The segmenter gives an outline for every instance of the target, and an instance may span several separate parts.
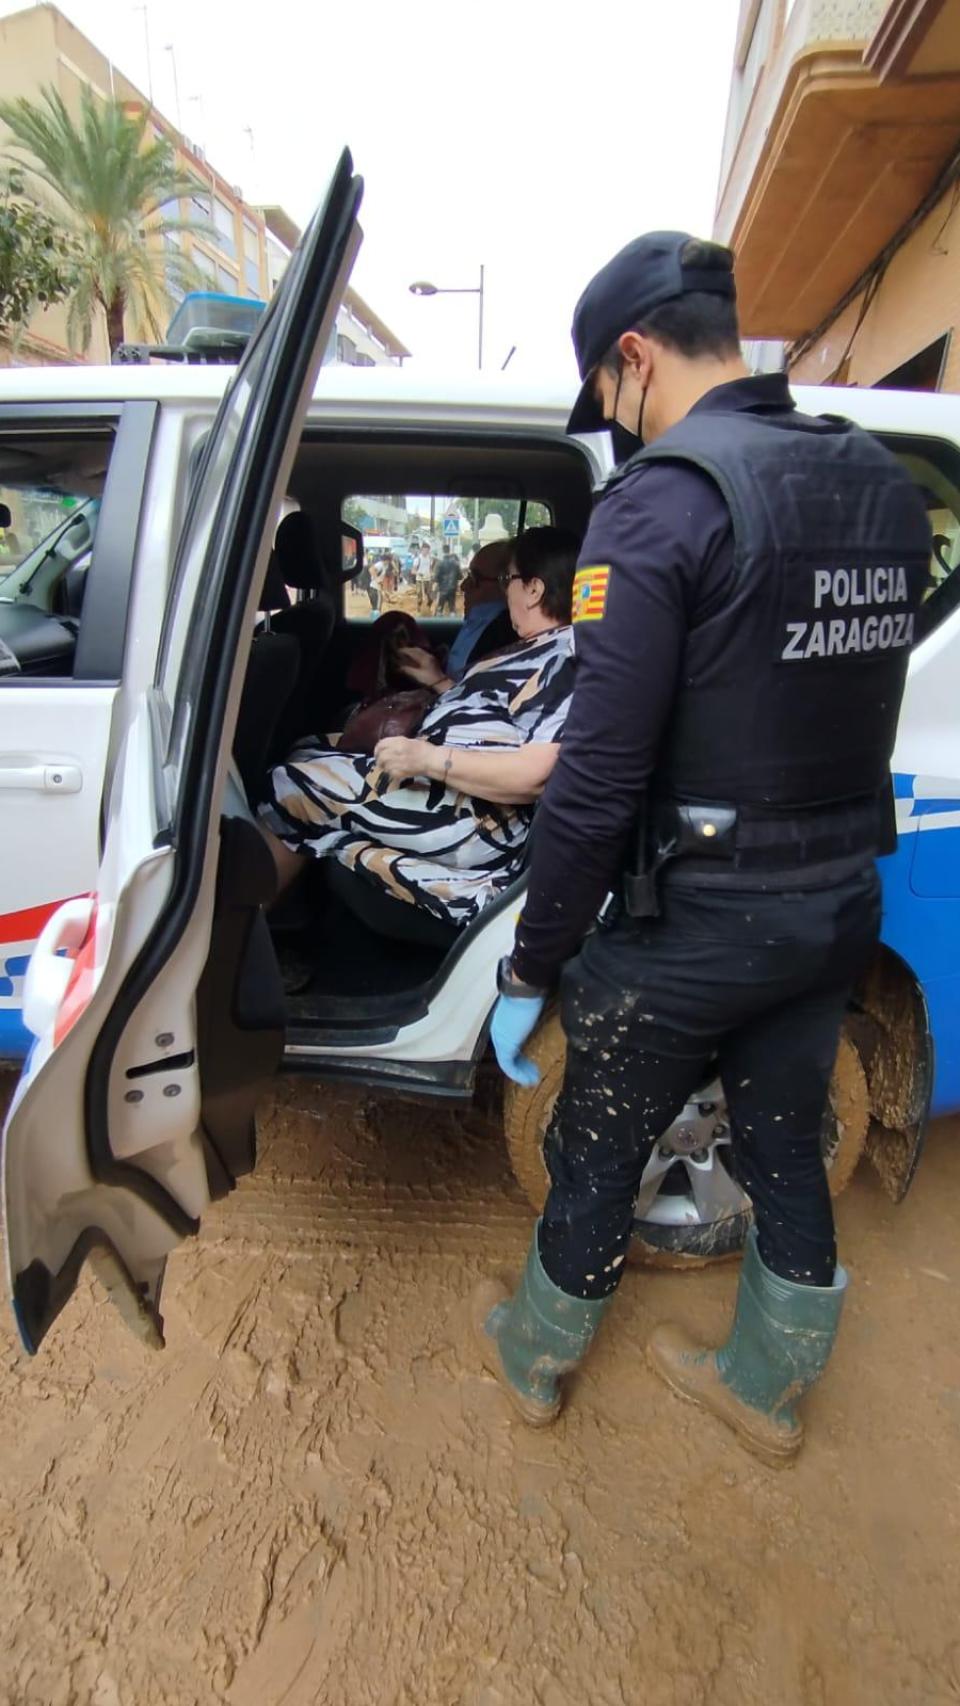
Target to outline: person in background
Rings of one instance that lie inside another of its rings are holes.
[[[358,573],[353,579],[353,585],[358,592],[366,593],[373,613],[377,612],[379,601],[379,596],[376,589],[370,562],[364,561]]]
[[[461,581],[461,568],[459,560],[448,546],[436,569],[435,578],[437,593],[437,615],[455,614],[456,600]]]
[[[379,614],[382,603],[381,585],[382,569],[382,559],[371,557],[369,561],[369,582],[368,593],[373,613]]]
[[[20,557],[22,550],[19,539],[13,527],[11,510],[6,503],[0,503],[0,529],[3,535],[0,548],[12,557]]]
[[[392,552],[386,551],[382,559],[381,590],[383,607],[385,610],[388,604],[399,592],[399,567],[397,561]]]
[[[415,572],[417,595],[417,611],[425,610],[428,614],[432,611],[435,587],[433,554],[429,545],[425,540],[420,547]]]

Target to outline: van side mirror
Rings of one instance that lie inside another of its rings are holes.
[[[362,532],[351,524],[341,521],[341,577],[343,582],[352,581],[362,571],[364,560],[364,549]]]

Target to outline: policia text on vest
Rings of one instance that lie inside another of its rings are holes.
[[[793,610],[785,623],[785,640],[779,655],[784,662],[882,652],[910,647],[914,638],[913,600],[905,565],[841,568],[814,568],[805,578],[812,581],[810,601]]]

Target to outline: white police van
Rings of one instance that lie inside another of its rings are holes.
[[[573,441],[564,434],[568,400],[478,383],[450,398],[384,369],[325,370],[314,395],[319,363],[358,242],[359,185],[347,156],[239,368],[158,366],[8,371],[0,375],[0,489],[28,491],[54,512],[29,561],[0,584],[0,629],[9,667],[0,676],[0,787],[5,806],[0,881],[0,1057],[26,1059],[4,1136],[4,1171],[9,1282],[24,1343],[35,1350],[91,1258],[144,1337],[161,1342],[160,1285],[169,1250],[197,1229],[205,1206],[255,1164],[254,1105],[277,1067],[428,1096],[469,1098],[485,1051],[497,960],[511,943],[523,882],[456,938],[393,900],[380,909],[331,861],[301,934],[316,976],[285,1003],[267,904],[273,869],[250,804],[296,683],[337,674],[360,617],[323,611],[330,564],[362,560],[343,508],[361,493],[452,492],[511,505],[514,526],[535,513],[582,530],[610,449],[605,436]],[[954,946],[960,933],[960,771],[954,686],[960,649],[960,399],[858,391],[801,394],[806,409],[847,411],[897,451],[924,491],[934,528],[933,586],[918,624],[895,764],[900,848],[885,864],[884,942],[852,1005],[838,1059],[824,1141],[838,1187],[865,1151],[897,1199],[912,1178],[927,1112],[960,1107],[960,1015]],[[637,1203],[638,1244],[669,1258],[699,1260],[737,1247],[746,1228],[746,1202],[728,1166],[729,1140],[720,1088],[707,1085],[661,1140]],[[515,1172],[536,1203],[545,1191],[541,1141],[562,1070],[562,1039],[551,1017],[532,1044],[544,1073],[536,1092],[506,1088],[505,1122]],[[320,551],[284,621],[263,632],[276,519],[293,503],[309,514]],[[83,540],[56,508],[64,492],[86,519]]]

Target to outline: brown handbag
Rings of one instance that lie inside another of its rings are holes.
[[[338,745],[338,750],[350,753],[372,754],[381,739],[399,736],[409,738],[415,736],[429,707],[435,702],[435,695],[429,688],[419,688],[394,693],[362,703],[350,716],[343,730]]]

